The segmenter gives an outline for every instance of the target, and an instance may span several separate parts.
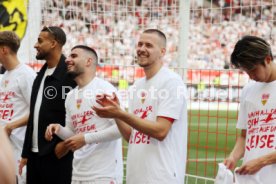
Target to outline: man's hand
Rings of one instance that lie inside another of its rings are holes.
[[[97,95],[97,99],[96,101],[98,104],[102,106],[103,107],[99,107],[93,106],[92,108],[96,113],[99,117],[106,118],[117,118],[120,114],[122,111],[122,109],[120,107],[118,97],[113,92],[113,96],[107,95],[106,94],[102,95]]]
[[[55,150],[56,157],[59,159],[66,155],[69,151],[69,150],[66,146],[63,140],[62,142],[60,142],[56,145]]]
[[[10,136],[13,129],[12,125],[10,124],[6,124],[4,127],[4,131],[6,132],[7,136]]]
[[[96,96],[96,100],[100,105],[104,107],[110,105],[114,104],[109,102],[111,101],[110,100],[119,105],[120,105],[119,100],[115,92],[113,92],[112,95],[105,94],[97,95]]]
[[[236,160],[231,156],[230,156],[223,161],[225,162],[223,162],[227,169],[233,170],[236,166],[237,162],[237,160]]]
[[[45,134],[45,139],[49,141],[51,141],[53,137],[53,134],[55,134],[59,131],[60,127],[60,124],[50,124],[47,128]]]
[[[27,163],[27,158],[21,158],[19,165],[19,175],[22,175],[23,168]]]
[[[84,146],[85,144],[84,134],[79,134],[75,135],[71,137],[64,141],[67,148],[73,151],[74,151]]]
[[[238,169],[237,168],[236,173],[240,174],[241,175],[248,175],[246,174],[250,175],[255,174],[257,172],[264,166],[260,160],[261,159],[256,158],[258,159],[255,159],[251,160],[244,164]]]

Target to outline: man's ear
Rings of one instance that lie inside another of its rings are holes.
[[[6,46],[2,46],[1,48],[0,46],[0,52],[5,55],[8,54],[9,50],[10,49]]]
[[[89,66],[93,65],[93,59],[92,58],[88,58],[86,62],[86,65]]]
[[[166,48],[162,48],[161,51],[162,56],[163,58],[166,53]]]
[[[272,60],[271,56],[266,56],[265,61],[266,64],[270,64],[272,61]]]
[[[51,44],[51,48],[55,48],[57,46],[58,42],[57,41],[53,39]]]

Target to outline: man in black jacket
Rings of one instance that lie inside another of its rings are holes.
[[[45,140],[44,136],[47,126],[52,123],[58,123],[64,126],[65,124],[65,109],[64,104],[67,93],[76,86],[75,82],[67,75],[67,69],[65,61],[65,57],[62,53],[62,48],[66,41],[66,36],[63,30],[58,27],[53,26],[51,27],[44,27],[39,35],[37,42],[34,47],[36,48],[37,52],[36,58],[40,60],[46,60],[46,62],[38,74],[33,84],[30,107],[30,113],[22,154],[22,158],[19,167],[19,173],[27,163],[27,184],[71,184],[72,166],[72,152],[66,149],[63,142],[56,136],[53,141],[49,142]]]

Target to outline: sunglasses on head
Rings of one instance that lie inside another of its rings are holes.
[[[54,33],[51,29],[50,27],[46,26],[44,26],[43,29],[44,31],[45,29],[48,30],[51,34],[55,34]]]
[[[51,33],[54,37],[55,38],[56,38],[56,34],[55,33],[50,27],[46,26],[45,27],[44,25],[43,30],[46,30]]]

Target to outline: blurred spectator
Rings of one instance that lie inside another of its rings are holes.
[[[164,64],[171,67],[177,67],[179,36],[180,25],[179,20],[179,0],[95,0],[91,1],[83,0],[44,0],[42,5],[43,9],[43,24],[47,25],[52,24],[62,26],[68,36],[68,41],[64,48],[65,53],[69,51],[72,46],[78,44],[84,44],[96,49],[103,60],[99,62],[109,65],[118,65],[119,69],[107,75],[106,71],[100,70],[98,75],[103,76],[112,82],[117,83],[120,78],[118,74],[127,70],[125,77],[131,84],[136,78],[137,72],[131,67],[127,67],[135,64],[135,54],[134,48],[141,30],[148,28],[157,28],[162,30],[166,33],[168,42],[166,58],[164,56]],[[213,0],[206,4],[206,1],[198,0],[191,0],[188,54],[187,65],[189,69],[224,69],[225,66],[231,67],[229,60],[229,56],[233,49],[235,42],[244,35],[249,34],[259,36],[269,41],[272,46],[272,52],[276,54],[276,32],[275,23],[276,11],[275,4],[270,0]]]

